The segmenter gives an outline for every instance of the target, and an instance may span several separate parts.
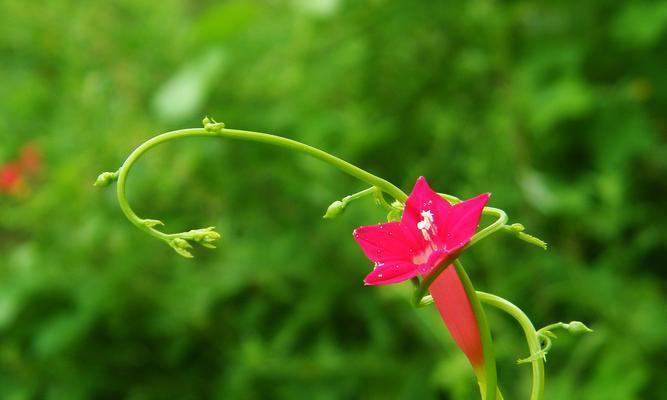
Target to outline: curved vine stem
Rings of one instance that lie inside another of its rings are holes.
[[[101,185],[108,184],[104,179],[111,180],[117,179],[117,195],[120,207],[130,222],[143,231],[156,238],[166,242],[180,254],[188,257],[192,256],[188,250],[192,246],[186,241],[193,240],[212,247],[211,242],[219,238],[219,234],[215,233],[212,227],[172,234],[167,234],[156,229],[155,226],[163,224],[160,220],[144,219],[140,218],[130,206],[126,196],[126,183],[129,172],[134,163],[145,153],[152,148],[172,140],[190,137],[217,137],[270,144],[307,154],[325,162],[391,196],[401,202],[405,202],[407,195],[395,185],[335,156],[318,149],[288,138],[258,132],[230,129],[224,129],[224,124],[212,123],[207,123],[204,128],[197,128],[177,130],[161,134],[147,141],[133,151],[118,171],[113,173],[105,173],[100,176]]]
[[[193,230],[186,232],[167,234],[154,227],[164,224],[158,220],[140,218],[129,205],[126,194],[126,183],[129,172],[134,163],[151,148],[175,139],[190,137],[218,137],[269,144],[303,153],[325,162],[358,179],[371,185],[371,189],[359,193],[364,195],[373,191],[377,201],[391,212],[401,212],[384,200],[383,192],[397,200],[399,205],[407,200],[407,194],[391,183],[329,153],[291,139],[269,134],[243,130],[225,129],[223,123],[217,123],[206,118],[203,128],[182,129],[161,134],[145,142],[133,151],[118,171],[102,173],[95,185],[104,186],[117,179],[117,195],[120,207],[130,222],[143,231],[152,236],[167,243],[182,256],[191,257],[189,241],[195,241],[206,247],[214,247],[213,243],[221,236],[211,227]],[[502,229],[512,232],[518,237],[534,244],[545,246],[544,242],[522,232],[524,227],[520,224],[506,225],[507,217],[504,211],[491,207],[484,207],[484,214],[497,216],[497,220],[473,236],[467,247],[471,246],[487,236]],[[427,277],[419,286],[419,305],[432,282],[446,266]],[[447,200],[454,203],[461,201],[456,196],[441,194]]]
[[[544,360],[542,356],[542,350],[538,334],[529,318],[516,306],[503,298],[485,292],[477,291],[475,296],[482,302],[495,307],[507,313],[515,319],[520,325],[524,332],[531,355],[532,375],[532,384],[530,400],[543,400],[544,394],[544,380],[545,376],[544,369]]]

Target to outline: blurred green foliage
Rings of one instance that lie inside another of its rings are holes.
[[[223,234],[222,247],[187,260],[132,227],[120,213],[112,189],[98,190],[91,185],[98,173],[117,168],[132,149],[151,136],[170,129],[199,125],[205,113],[224,121],[230,127],[278,133],[328,150],[409,190],[416,177],[423,174],[439,190],[465,197],[493,191],[492,203],[551,244],[547,253],[499,233],[462,257],[477,288],[504,296],[522,307],[538,325],[580,319],[596,330],[594,335],[558,338],[547,363],[547,399],[667,399],[665,264],[667,257],[667,120],[667,3],[658,1],[472,2],[355,1],[248,1],[124,0],[101,2],[1,0],[0,5],[0,163],[13,159],[25,143],[36,143],[43,152],[43,171],[18,195],[0,194],[0,397],[4,399],[204,399],[478,398],[472,372],[433,309],[411,309],[408,284],[366,289],[361,280],[371,267],[350,235],[355,226],[382,221],[383,213],[370,200],[351,204],[344,215],[330,222],[320,219],[330,202],[365,187],[320,162],[260,145],[197,138],[167,145],[149,154],[132,173],[129,184],[130,199],[141,216],[165,220],[169,232],[215,224]],[[501,385],[508,399],[527,398],[530,368],[514,362],[528,353],[517,326],[503,314],[489,310],[498,356]]]

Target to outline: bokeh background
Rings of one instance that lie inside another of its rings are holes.
[[[168,144],[149,153],[132,172],[128,189],[131,202],[142,217],[163,219],[171,232],[215,224],[224,236],[219,250],[200,249],[190,261],[129,225],[119,210],[113,190],[92,187],[98,172],[117,169],[131,150],[156,133],[196,125],[208,114],[231,127],[277,133],[330,151],[409,190],[420,174],[438,190],[465,197],[490,190],[493,204],[549,243],[547,252],[499,233],[462,257],[477,289],[497,293],[521,306],[537,326],[574,319],[588,323],[596,333],[579,337],[559,336],[547,360],[547,399],[667,399],[666,217],[667,181],[667,3],[652,1],[484,1],[456,2],[298,0],[292,1],[189,1],[185,0],[47,1],[0,0],[0,252],[0,397],[4,399],[476,399],[478,394],[471,370],[432,308],[415,310],[409,305],[410,286],[363,287],[362,279],[371,267],[350,235],[354,227],[381,221],[386,215],[369,199],[353,203],[342,217],[329,221],[320,219],[329,203],[366,186],[318,161],[263,145],[196,138]],[[507,399],[527,398],[531,368],[514,362],[528,353],[519,328],[501,312],[488,310],[497,348],[501,384]]]

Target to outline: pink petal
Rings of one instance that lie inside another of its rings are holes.
[[[474,368],[482,367],[483,363],[483,348],[477,321],[471,304],[454,266],[450,265],[445,270],[430,286],[430,291],[439,312],[444,322],[456,343],[465,354]]]
[[[407,231],[409,231],[414,242],[417,247],[424,248],[428,247],[432,244],[424,239],[423,233],[417,228],[417,224],[424,219],[422,212],[430,212],[433,217],[433,231],[429,238],[437,245],[444,245],[445,238],[447,233],[447,222],[452,206],[429,187],[428,183],[424,177],[419,177],[411,193],[406,202],[404,213],[401,222]]]
[[[446,248],[452,252],[463,247],[468,243],[478,227],[482,211],[490,196],[490,193],[485,193],[452,206],[446,228],[448,234],[446,240]]]
[[[382,263],[393,264],[405,262],[411,262],[414,250],[410,246],[410,241],[405,238],[403,230],[399,222],[392,222],[382,224],[357,228],[353,233],[354,238],[355,238],[368,258],[372,261],[378,263]]]
[[[371,273],[367,275],[363,282],[367,285],[376,285],[396,283],[405,281],[417,275],[417,271],[414,265],[407,263],[398,263],[400,264],[390,265],[386,264],[377,266]]]

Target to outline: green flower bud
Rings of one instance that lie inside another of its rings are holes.
[[[94,184],[94,186],[99,187],[104,187],[108,186],[113,182],[117,180],[118,176],[118,172],[104,172],[98,176]]]
[[[189,242],[181,238],[177,238],[170,241],[169,245],[180,255],[187,258],[194,258],[191,252],[187,250],[193,247]]]
[[[222,237],[221,236],[218,232],[212,230],[205,233],[202,239],[203,242],[210,243],[218,240]]]
[[[185,237],[198,243],[204,247],[211,248],[216,248],[212,243],[220,239],[222,237],[218,232],[214,231],[215,227],[208,227],[206,228],[191,230],[184,234],[184,238]]]
[[[586,325],[579,321],[572,321],[568,324],[563,324],[563,328],[567,330],[571,333],[574,334],[580,334],[593,332],[594,331],[586,326]]]
[[[338,200],[336,201],[335,201],[328,207],[326,212],[323,218],[328,219],[332,219],[343,213],[347,205],[347,204],[339,200]]]
[[[219,123],[212,119],[207,116],[202,121],[202,123],[204,127],[207,132],[218,132],[224,128],[225,124],[221,122]]]
[[[522,232],[526,229],[525,228],[521,223],[514,223],[509,226],[512,231],[517,232]]]

